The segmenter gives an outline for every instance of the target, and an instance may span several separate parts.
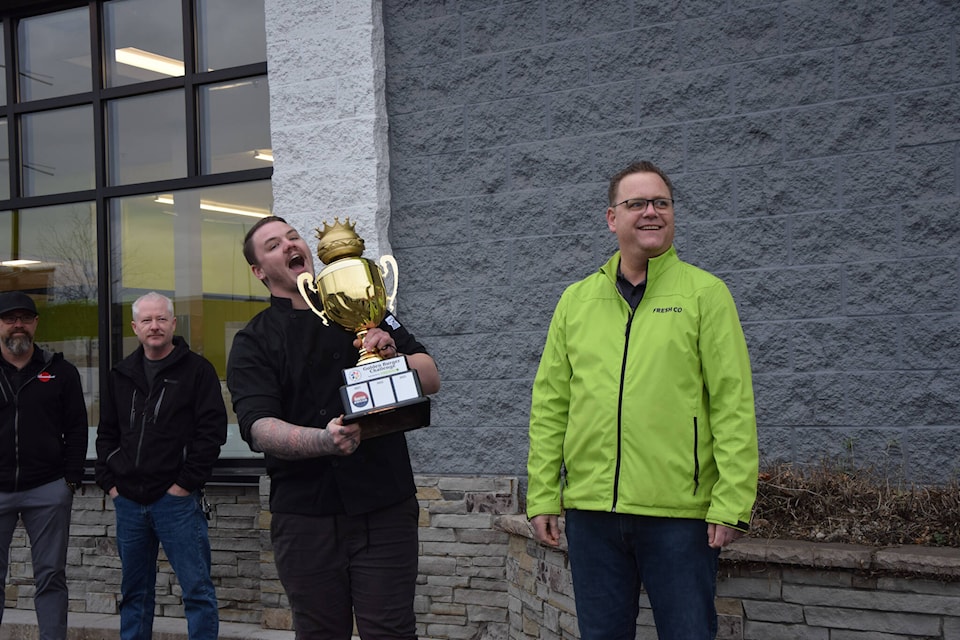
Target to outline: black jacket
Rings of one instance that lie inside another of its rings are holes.
[[[359,353],[352,343],[356,335],[331,322],[326,327],[312,311],[293,309],[289,299],[272,297],[270,307],[257,315],[235,336],[229,358],[227,380],[242,437],[250,444],[252,424],[259,418],[274,417],[298,425],[322,428],[332,419],[344,412],[339,390],[344,383],[342,369],[356,365]],[[266,469],[271,478],[270,510],[275,513],[293,513],[305,515],[363,514],[395,504],[414,495],[416,491],[405,435],[398,432],[366,440],[349,456],[325,456],[300,460],[284,460],[265,454]],[[379,327],[391,333],[401,354],[426,353],[425,348],[390,314]]]
[[[32,358],[19,375],[21,382],[15,385],[15,369],[4,361],[0,366],[0,492],[10,492],[28,490],[62,478],[78,484],[82,479],[87,446],[88,418],[79,373],[75,366],[65,360],[62,353],[52,353],[36,347]]]
[[[175,336],[174,351],[166,358],[149,389],[144,368],[144,352],[142,346],[111,370],[106,391],[101,398],[101,414],[97,437],[96,483],[106,492],[115,485],[120,495],[142,504],[149,504],[162,497],[170,486],[175,483],[190,491],[201,489],[209,478],[226,436],[227,417],[219,379],[212,364],[201,356],[191,352],[183,338]]]

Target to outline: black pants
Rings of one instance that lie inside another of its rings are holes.
[[[272,515],[271,536],[278,573],[291,605],[297,640],[350,640],[355,615],[359,636],[364,640],[416,640],[416,621],[413,607],[418,566],[418,503],[414,496],[396,505],[358,516],[308,516],[278,513]]]

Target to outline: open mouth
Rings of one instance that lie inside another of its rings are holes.
[[[294,254],[288,261],[288,267],[292,269],[297,269],[305,267],[305,261],[304,257],[298,254]]]

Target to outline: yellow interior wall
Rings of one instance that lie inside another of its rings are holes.
[[[205,221],[202,226],[202,235],[201,242],[202,250],[203,288],[205,294],[221,294],[242,297],[261,297],[266,295],[266,287],[253,275],[242,254],[242,243],[246,230],[244,226]]]
[[[175,285],[173,217],[168,215],[138,211],[136,206],[124,206],[121,216],[120,229],[120,252],[123,288],[172,291]]]

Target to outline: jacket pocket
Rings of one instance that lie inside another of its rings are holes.
[[[107,468],[117,477],[126,477],[131,473],[133,466],[130,461],[128,456],[124,452],[122,448],[118,447],[109,454],[105,460]]]

